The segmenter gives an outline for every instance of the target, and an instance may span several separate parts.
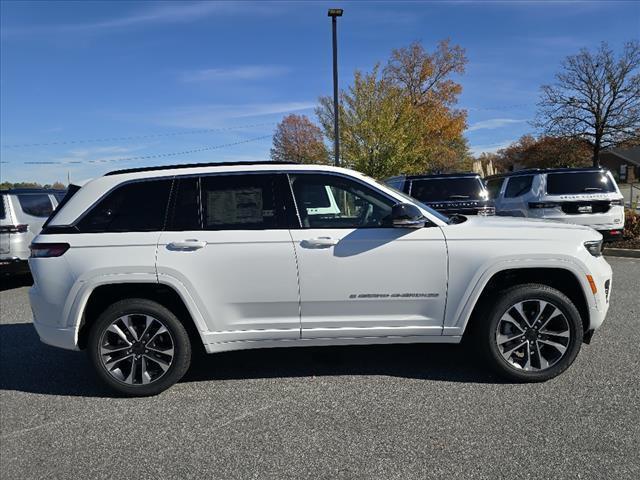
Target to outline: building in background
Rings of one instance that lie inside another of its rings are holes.
[[[602,166],[610,170],[619,183],[635,183],[640,181],[640,146],[636,146],[629,148],[614,148],[606,150],[600,153],[599,159]]]

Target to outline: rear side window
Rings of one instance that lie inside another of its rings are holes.
[[[511,198],[518,197],[525,194],[531,190],[533,176],[529,175],[521,176],[510,177],[505,191],[505,198]]]
[[[483,199],[484,188],[480,179],[472,177],[464,178],[444,178],[417,180],[412,181],[410,195],[423,202],[447,201],[450,200]]]
[[[170,192],[172,180],[155,180],[139,182],[128,183],[118,187],[99,202],[77,225],[80,231],[89,233],[108,232],[159,231],[163,229]]]
[[[614,192],[616,191],[613,181],[606,173],[600,172],[574,172],[570,173],[556,173],[547,175],[547,194],[568,194]]]
[[[282,227],[281,212],[276,199],[276,190],[277,180],[276,175],[249,174],[251,175],[218,175],[201,177],[201,191],[200,202],[202,210],[202,222],[204,230],[241,230],[274,229]]]
[[[494,199],[498,198],[503,183],[505,178],[494,178],[496,179],[491,179],[486,182],[486,186],[488,193],[490,199]]]
[[[0,198],[0,219],[4,219],[6,218],[5,201],[5,195],[1,195]]]
[[[17,197],[22,210],[25,214],[33,216],[46,218],[52,213],[53,209],[52,203],[48,194],[44,193],[40,194],[18,194]]]

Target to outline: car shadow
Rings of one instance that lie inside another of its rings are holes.
[[[30,273],[15,275],[0,275],[0,291],[4,291],[33,285],[33,279]]]
[[[503,383],[503,381],[478,362],[476,356],[462,345],[429,344],[407,344],[399,345],[312,347],[261,349],[219,353],[214,355],[194,354],[191,367],[181,382],[192,382],[239,379],[308,377],[317,376],[369,375],[388,376],[438,381],[476,383]],[[113,393],[97,379],[85,353],[57,349],[41,343],[32,323],[0,324],[0,389],[50,395],[70,396],[113,397]]]

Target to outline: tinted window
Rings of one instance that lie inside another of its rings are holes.
[[[277,203],[275,190],[277,181],[276,175],[271,175],[249,174],[251,175],[218,175],[201,177],[201,190],[202,220],[204,229],[211,230],[246,230],[282,228],[281,213]]]
[[[486,182],[486,186],[488,193],[490,199],[494,199],[498,197],[504,180],[504,178],[494,178],[496,179],[491,179]]]
[[[52,213],[53,209],[51,201],[48,194],[44,193],[42,194],[18,194],[17,197],[23,212],[29,215],[39,217],[47,217]]]
[[[505,198],[511,198],[518,197],[525,194],[530,191],[532,184],[533,176],[520,176],[510,177],[505,191]]]
[[[176,231],[199,230],[202,228],[201,213],[199,198],[199,177],[186,177],[184,178],[177,178],[174,187],[172,214],[172,219],[167,229]]]
[[[5,195],[1,195],[0,198],[0,219],[4,219],[6,218],[5,203]]]
[[[98,203],[77,225],[81,232],[115,232],[138,231],[159,231],[163,229],[172,180],[156,180],[128,183],[117,188]]]
[[[479,178],[438,178],[432,179],[413,180],[411,187],[411,196],[424,202],[465,200],[468,199],[483,199],[484,188]]]
[[[576,172],[572,173],[556,173],[547,175],[547,193],[552,194],[567,194],[588,193],[615,192],[615,187],[613,182],[609,176],[601,172]]]
[[[64,199],[66,195],[66,191],[59,191],[53,193],[54,196],[58,202],[59,203]]]
[[[388,219],[393,205],[397,202],[358,182],[340,176],[315,174],[291,175],[291,183],[303,228],[371,228],[388,226]]]

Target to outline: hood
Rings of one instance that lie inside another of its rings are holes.
[[[587,240],[596,240],[602,238],[601,234],[587,226],[572,224],[556,221],[515,217],[487,216],[469,216],[463,223],[444,226],[443,230],[447,238],[494,238],[500,240],[510,239],[517,240],[546,239]]]

